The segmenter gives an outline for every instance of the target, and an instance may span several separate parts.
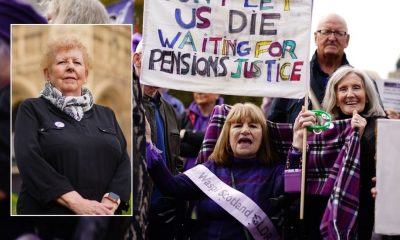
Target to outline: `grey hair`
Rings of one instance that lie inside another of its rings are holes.
[[[52,0],[47,2],[47,8],[46,10],[47,14],[54,14],[54,19],[52,19],[52,23],[57,24],[105,24],[110,23],[110,18],[103,4],[98,0]]]
[[[143,51],[143,39],[141,39],[138,44],[135,50],[135,53],[142,53]]]
[[[386,116],[385,112],[380,104],[380,100],[377,91],[374,84],[368,75],[364,71],[354,68],[350,66],[342,66],[335,71],[330,78],[327,85],[325,95],[322,104],[322,108],[327,112],[331,114],[333,119],[337,119],[341,111],[337,104],[337,98],[336,93],[337,87],[340,81],[349,74],[353,73],[360,77],[364,84],[366,95],[368,102],[365,107],[363,115],[365,117],[382,117]]]

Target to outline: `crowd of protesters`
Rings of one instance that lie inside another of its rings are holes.
[[[184,111],[178,98],[172,105],[162,96],[166,94],[157,86],[140,85],[143,39],[134,39],[132,58],[133,75],[132,136],[133,151],[132,164],[133,178],[132,217],[106,218],[87,217],[71,218],[9,218],[9,179],[10,147],[9,138],[10,64],[10,23],[102,24],[111,23],[105,8],[99,0],[45,1],[46,9],[42,15],[25,2],[0,0],[1,36],[0,42],[1,70],[0,81],[1,179],[0,185],[1,217],[6,225],[0,232],[7,240],[22,237],[29,239],[244,239],[284,239],[383,239],[388,238],[374,233],[374,207],[376,164],[376,120],[383,118],[399,119],[399,113],[391,109],[384,109],[376,85],[380,78],[350,65],[345,49],[350,45],[350,31],[344,18],[336,14],[330,14],[321,18],[314,32],[316,50],[310,62],[310,80],[311,88],[309,109],[304,108],[304,99],[267,98],[268,107],[262,109],[250,103],[224,104],[223,96],[213,93],[193,93],[193,101]],[[285,171],[300,167],[304,150],[307,157],[306,174],[305,221],[292,221],[299,212],[299,193],[285,193]],[[315,125],[321,120],[312,110],[321,109],[332,115],[334,128],[320,134],[308,131],[307,148],[303,149],[303,135],[308,127]],[[256,231],[251,223],[244,225],[254,211],[262,217],[259,222],[268,231]],[[337,182],[336,178],[346,178],[351,184],[346,186]],[[351,164],[338,168],[343,159],[352,159]],[[223,189],[219,198],[209,193],[217,189]],[[238,198],[249,200],[242,204]],[[350,139],[345,144],[343,138]]]

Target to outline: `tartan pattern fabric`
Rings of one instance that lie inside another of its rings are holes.
[[[329,179],[333,186],[333,190],[331,191],[329,201],[321,222],[320,228],[322,235],[325,239],[354,239],[356,231],[355,227],[357,219],[359,204],[360,174],[360,137],[358,132],[353,132],[345,143],[346,146],[341,150],[333,167],[334,171],[337,175],[330,174]]]
[[[360,135],[352,129],[350,123],[351,119],[342,120],[333,121],[334,127],[325,131],[320,134],[310,134],[307,141],[308,145],[307,153],[306,190],[307,194],[313,194],[325,196],[329,196],[329,200],[320,227],[322,236],[327,239],[350,239],[355,232],[359,203],[360,167]],[[275,123],[267,121],[268,128],[271,138],[273,146],[276,150],[282,162],[286,162],[287,159],[292,162],[299,162],[301,157],[289,151],[292,143],[293,130],[291,124],[283,123]],[[221,105],[214,108],[197,161],[197,163],[202,163],[206,161],[213,150],[218,137],[221,131],[227,115],[232,108],[227,105]]]
[[[288,155],[288,153],[292,145],[293,131],[293,127],[291,124],[283,123],[276,123],[268,121],[267,122],[267,123],[270,139],[272,141],[272,145],[275,150],[278,154],[279,159],[280,159],[285,162]],[[300,161],[300,158],[295,160]]]
[[[210,116],[211,116],[207,128],[202,145],[198,156],[196,160],[196,164],[203,163],[207,161],[213,150],[217,141],[219,135],[221,131],[226,118],[228,114],[232,107],[229,105],[224,104],[215,106]]]

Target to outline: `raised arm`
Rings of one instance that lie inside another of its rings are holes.
[[[180,174],[173,176],[167,167],[160,151],[152,144],[151,139],[151,131],[150,126],[146,118],[146,154],[148,169],[151,176],[156,185],[160,190],[163,194],[171,196],[177,198],[185,200],[192,200],[199,199],[203,194],[199,188],[184,174]]]

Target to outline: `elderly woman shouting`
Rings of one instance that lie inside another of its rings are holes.
[[[126,142],[122,132],[111,109],[93,103],[92,95],[89,89],[83,87],[87,80],[90,64],[90,60],[85,46],[75,38],[62,38],[49,44],[42,61],[42,67],[46,84],[39,97],[25,100],[20,106],[17,114],[15,132],[15,156],[22,179],[22,184],[17,206],[17,214],[64,215],[68,214],[91,215],[110,215],[115,214],[128,207],[131,185],[131,167],[126,148]]]
[[[272,205],[269,199],[278,197],[283,194],[283,164],[279,164],[273,154],[268,136],[266,122],[263,112],[256,105],[249,103],[242,104],[238,103],[234,105],[227,118],[213,152],[206,163],[198,165],[182,174],[174,176],[169,172],[162,157],[152,144],[150,139],[150,128],[145,129],[148,143],[148,169],[158,188],[167,195],[186,200],[199,200],[197,207],[198,221],[189,231],[190,239],[279,239],[279,234],[275,224],[269,217],[276,216],[278,209]]]

